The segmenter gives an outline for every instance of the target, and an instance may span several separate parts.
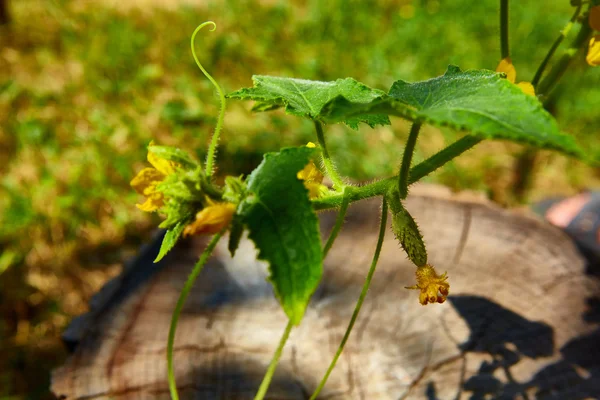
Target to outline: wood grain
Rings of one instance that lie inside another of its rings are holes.
[[[479,199],[458,197],[438,187],[416,186],[406,204],[418,223],[426,240],[430,260],[440,272],[448,271],[451,290],[446,304],[420,306],[417,292],[403,288],[414,284],[414,270],[389,230],[370,292],[346,348],[319,399],[587,399],[600,397],[599,281],[585,274],[585,263],[564,233],[533,217],[500,209]],[[201,240],[181,245],[159,267],[151,265],[147,254],[131,263],[121,279],[79,326],[80,343],[65,365],[53,372],[52,389],[56,395],[69,399],[168,399],[165,350],[170,318],[181,287],[205,242]],[[287,321],[265,279],[267,272],[264,264],[256,261],[253,244],[244,239],[234,259],[229,258],[224,240],[200,276],[180,319],[175,344],[176,377],[182,399],[252,399]],[[307,399],[324,373],[345,330],[368,269],[376,242],[380,202],[367,200],[350,208],[347,222],[326,261],[324,279],[313,299],[302,324],[292,332],[268,395],[268,399]],[[330,229],[336,214],[326,213],[320,215],[324,233]]]

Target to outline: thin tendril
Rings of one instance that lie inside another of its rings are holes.
[[[375,252],[373,258],[372,263],[353,313],[343,338],[333,359],[327,371],[316,390],[312,395],[309,400],[315,400],[325,385],[329,376],[333,370],[340,356],[349,337],[359,313],[367,293],[374,273],[377,265],[383,242],[387,225],[387,202],[384,196],[382,206],[382,212],[380,230]]]
[[[175,379],[173,361],[173,351],[176,328],[183,306],[192,288],[194,283],[217,244],[225,231],[224,230],[213,236],[213,237],[195,265],[193,269],[185,283],[175,307],[172,317],[169,331],[167,347],[167,360],[168,382],[172,400],[179,400]]]
[[[212,25],[211,31],[216,31],[216,24],[212,21],[208,21],[201,24],[196,28],[191,37],[191,49],[193,57],[197,65],[203,73],[215,87],[219,94],[221,105],[216,127],[209,146],[205,167],[207,178],[211,177],[213,170],[213,166],[216,155],[216,150],[218,143],[220,132],[223,125],[226,102],[225,96],[220,86],[215,80],[205,69],[200,62],[196,54],[194,47],[195,36],[202,28],[208,25]]]

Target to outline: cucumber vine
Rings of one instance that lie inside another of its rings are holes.
[[[420,304],[444,303],[450,287],[446,273],[438,274],[428,262],[425,244],[416,222],[403,205],[411,185],[484,140],[489,139],[507,140],[543,149],[555,150],[592,164],[599,164],[584,152],[571,136],[561,132],[554,118],[544,108],[544,102],[578,52],[587,48],[587,62],[592,66],[600,64],[599,35],[592,35],[600,27],[600,1],[574,2],[575,12],[543,60],[531,82],[516,83],[516,70],[510,57],[508,37],[508,0],[500,0],[501,56],[497,71],[481,69],[465,71],[450,65],[444,75],[420,82],[409,83],[399,79],[386,91],[371,88],[351,78],[327,82],[267,76],[253,76],[254,86],[226,94],[199,61],[194,48],[195,35],[204,27],[217,25],[211,21],[199,25],[191,36],[192,56],[200,69],[218,90],[221,108],[204,167],[182,150],[150,143],[147,157],[153,167],[142,170],[132,181],[132,186],[147,199],[138,207],[147,212],[157,211],[166,217],[160,226],[167,230],[157,261],[173,247],[181,236],[192,234],[214,234],[185,284],[175,308],[169,333],[167,352],[169,385],[172,398],[178,399],[174,371],[173,348],[178,317],[194,282],[220,239],[229,231],[229,250],[234,254],[244,229],[259,251],[259,258],[269,263],[269,279],[289,321],[255,399],[264,398],[290,332],[301,322],[307,306],[322,277],[323,260],[334,244],[350,204],[371,197],[382,197],[382,214],[378,240],[369,272],[348,327],[333,360],[311,398],[316,398],[325,385],[347,341],[366,295],[376,267],[387,225],[388,208],[392,218],[392,230],[416,269],[416,284],[406,288],[418,290]],[[247,178],[227,176],[222,187],[213,181],[218,142],[225,115],[226,99],[254,100],[253,111],[263,112],[283,107],[288,114],[313,120],[318,146],[311,143],[265,154],[262,162]],[[390,117],[399,117],[413,122],[397,175],[362,186],[353,185],[338,173],[326,143],[326,124],[343,123],[356,130],[361,122],[373,127],[390,124]],[[412,167],[412,157],[421,127],[426,124],[465,131],[466,135],[419,164]],[[316,210],[338,209],[338,216],[326,244],[322,249]],[[557,62],[551,62],[560,44],[576,26],[579,30],[575,39]],[[332,188],[322,185],[324,175],[332,181]],[[324,167],[323,172],[316,166],[321,162]]]

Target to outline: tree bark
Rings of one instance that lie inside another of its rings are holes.
[[[444,190],[415,186],[405,204],[419,224],[428,247],[429,261],[441,272],[448,271],[451,293],[446,303],[420,306],[417,291],[404,289],[415,283],[414,270],[389,229],[372,285],[341,358],[319,399],[467,399],[471,398],[580,399],[600,397],[600,342],[599,281],[586,275],[584,262],[567,236],[545,222],[480,201],[462,199]],[[96,300],[74,355],[53,374],[52,391],[69,399],[168,399],[165,350],[171,314],[183,283],[206,241],[180,246],[158,267],[151,264],[153,250],[147,250]],[[268,284],[266,266],[257,260],[253,244],[244,239],[234,259],[229,258],[226,240],[203,271],[184,308],[175,339],[175,371],[181,399],[252,399],[287,321]],[[350,208],[347,221],[325,262],[323,281],[312,300],[302,323],[293,330],[266,398],[273,399],[306,399],[313,392],[337,349],[361,289],[376,244],[380,205],[379,201],[363,201]],[[323,238],[334,223],[335,213],[322,213]]]

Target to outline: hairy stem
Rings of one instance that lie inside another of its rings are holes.
[[[471,148],[483,140],[481,139],[467,135],[417,165],[410,170],[408,181],[409,185],[414,183]],[[360,187],[353,187],[353,191],[348,196],[349,203],[385,194],[390,186],[398,184],[399,176],[394,176]],[[338,194],[312,200],[312,203],[315,210],[323,210],[340,207],[344,199],[343,195]]]
[[[565,38],[566,38],[580,13],[582,6],[581,3],[576,9],[573,15],[567,24],[560,33],[559,37],[556,39],[538,68],[531,82],[533,86],[537,89],[537,86],[546,67],[553,56],[556,50]]]
[[[263,379],[263,380],[255,397],[254,400],[262,400],[266,394],[275,371],[277,365],[281,356],[283,349],[289,337],[293,324],[290,320],[287,325],[280,340],[279,344],[275,352]]]
[[[509,0],[500,0],[500,33],[501,55],[501,60],[510,56],[509,45]]]
[[[191,37],[191,49],[193,57],[197,65],[203,73],[210,81],[214,86],[219,94],[220,100],[220,109],[216,127],[211,140],[208,151],[205,168],[206,174],[209,179],[212,176],[214,163],[220,134],[223,124],[226,105],[226,98],[221,88],[214,78],[209,74],[199,61],[194,48],[194,42],[196,34],[204,27],[208,25],[212,25],[211,31],[216,30],[216,24],[211,21],[207,21],[196,28]]]
[[[399,189],[401,198],[404,199],[408,194],[408,181],[410,172],[410,168],[415,147],[419,132],[421,127],[421,123],[414,122],[411,128],[408,139],[406,143],[403,155],[401,167],[400,168],[398,184]]]
[[[410,174],[408,184],[413,184],[450,161],[484,140],[470,135],[466,135],[442,150],[410,169]]]
[[[325,259],[334,242],[337,237],[340,230],[344,222],[345,217],[349,204],[351,191],[353,191],[352,187],[346,186],[342,195],[342,203],[339,210],[336,220],[335,224],[324,247],[323,252],[323,259]]]
[[[172,317],[169,331],[167,347],[167,359],[168,381],[172,400],[179,400],[175,379],[173,364],[173,352],[174,342],[177,324],[184,304],[192,288],[194,283],[214,249],[220,239],[224,233],[225,229],[219,233],[213,236],[213,237],[195,265],[191,273],[186,281],[176,304]]]
[[[384,197],[382,204],[382,210],[381,221],[378,240],[372,262],[364,284],[358,300],[347,328],[334,357],[320,383],[315,391],[310,398],[310,400],[314,400],[318,395],[326,384],[327,380],[334,368],[343,350],[352,330],[362,306],[367,294],[374,273],[377,265],[383,242],[387,225],[387,203]]]
[[[323,160],[325,167],[326,171],[328,175],[332,181],[334,189],[339,191],[343,189],[345,186],[343,182],[337,172],[328,152],[325,141],[323,129],[321,123],[317,121],[314,121],[314,124],[317,135],[317,138],[323,154]]]

